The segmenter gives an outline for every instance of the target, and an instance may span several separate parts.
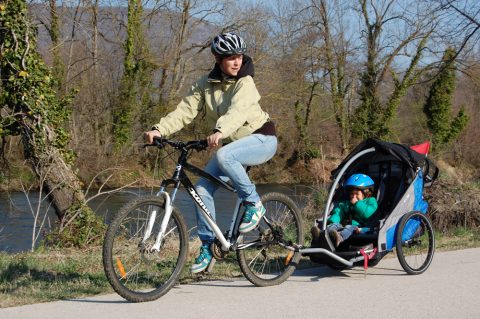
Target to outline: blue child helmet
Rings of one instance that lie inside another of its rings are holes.
[[[368,175],[362,174],[353,174],[345,181],[344,186],[345,187],[351,187],[361,189],[373,188],[374,184],[374,182]]]

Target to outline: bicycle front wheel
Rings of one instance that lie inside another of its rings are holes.
[[[241,270],[247,279],[256,286],[266,286],[277,285],[285,281],[293,272],[301,257],[300,253],[289,250],[284,246],[302,245],[304,238],[303,229],[299,210],[295,204],[288,196],[278,193],[268,193],[260,198],[267,212],[257,228],[247,233],[240,235],[237,241],[239,248],[237,251],[237,256]]]
[[[125,205],[113,219],[107,230],[103,246],[103,263],[106,276],[112,287],[119,295],[132,302],[142,302],[154,300],[167,293],[176,282],[185,264],[188,248],[188,239],[186,227],[181,215],[173,208],[159,251],[152,249],[160,229],[161,223],[165,214],[164,200],[155,196],[139,198]],[[152,232],[148,239],[144,240],[144,236],[149,222],[153,222]]]

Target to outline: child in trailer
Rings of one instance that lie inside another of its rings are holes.
[[[333,244],[337,247],[354,233],[358,234],[362,232],[362,227],[366,226],[367,219],[372,216],[378,208],[378,204],[376,199],[373,195],[374,181],[368,175],[362,174],[353,174],[344,182],[344,187],[349,189],[350,199],[346,201],[340,202],[336,205],[327,221],[327,231],[333,241]]]

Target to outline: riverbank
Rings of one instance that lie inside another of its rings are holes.
[[[12,254],[0,253],[0,308],[89,296],[109,293],[113,293],[104,274],[101,257],[101,247],[94,247],[87,250],[73,250],[69,249],[55,250],[39,250],[35,252]],[[467,248],[480,247],[480,229],[472,230],[457,228],[446,235],[436,233],[437,251],[454,250]],[[242,276],[234,254],[230,254],[222,262],[218,262],[211,274],[199,276],[189,274],[187,264],[181,277],[181,283],[186,283],[205,280],[215,280],[238,277]],[[190,251],[189,264],[197,253],[199,242],[192,242]],[[306,258],[302,258],[299,268],[308,268],[314,265]],[[385,258],[394,258],[394,254],[390,254]]]

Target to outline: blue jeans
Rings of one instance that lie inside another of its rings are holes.
[[[358,227],[353,225],[346,225],[344,226],[340,224],[332,224],[328,226],[327,227],[327,232],[329,232],[334,229],[335,230],[341,235],[344,241],[348,239],[354,232]]]
[[[216,177],[226,180],[230,180],[237,191],[237,194],[241,200],[256,203],[260,201],[260,197],[256,191],[255,185],[251,182],[245,170],[245,166],[250,166],[262,164],[273,157],[277,148],[277,137],[259,134],[252,134],[221,147],[209,161],[206,166],[205,171]],[[215,220],[215,215],[214,194],[219,186],[201,177],[195,186],[198,193]],[[203,216],[201,215],[200,210],[196,204],[197,226],[197,233],[203,243],[210,243],[215,239],[215,235]]]

